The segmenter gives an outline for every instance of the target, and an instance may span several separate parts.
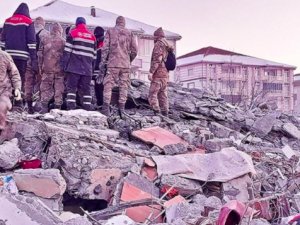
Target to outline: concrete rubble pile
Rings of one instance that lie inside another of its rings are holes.
[[[10,113],[7,128],[0,134],[0,195],[1,201],[0,224],[17,224],[20,220],[27,224],[104,224],[155,224],[159,225],[240,224],[262,225],[267,224],[297,224],[300,216],[300,165],[299,160],[300,140],[300,121],[294,116],[270,110],[265,106],[258,107],[251,111],[242,110],[227,103],[221,98],[203,90],[195,89],[187,89],[175,84],[170,84],[169,90],[170,112],[169,118],[155,114],[149,108],[147,97],[149,86],[138,80],[133,79],[125,114],[121,118],[116,109],[110,119],[98,112],[89,112],[82,110],[67,111],[53,110],[46,115]],[[117,96],[119,90],[114,90],[113,99]]]

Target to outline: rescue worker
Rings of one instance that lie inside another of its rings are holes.
[[[96,57],[96,39],[94,35],[87,29],[85,19],[82,17],[78,17],[76,21],[76,28],[72,29],[69,34],[66,42],[63,57],[63,63],[64,71],[68,73],[67,76],[66,87],[67,97],[67,110],[71,110],[76,109],[76,97],[77,91],[79,96],[81,105],[83,109],[88,110],[92,109],[91,101],[92,101],[90,86],[92,77],[94,60]]]
[[[60,109],[63,102],[64,82],[64,74],[61,67],[61,62],[65,45],[65,40],[62,36],[63,30],[59,23],[54,23],[51,29],[50,34],[42,38],[40,43],[39,52],[41,63],[42,79],[40,88],[41,94],[41,113],[45,113],[48,112],[49,106],[50,101],[54,98],[54,108]]]
[[[112,94],[112,90],[115,86],[119,86],[119,111],[121,116],[125,109],[125,104],[127,100],[128,89],[130,84],[130,65],[137,55],[137,45],[136,40],[132,32],[125,27],[125,17],[119,16],[116,20],[116,24],[114,28],[109,29],[106,33],[102,53],[99,76],[96,82],[100,83],[103,81],[104,88],[103,95],[103,102],[102,113],[110,117],[110,106]],[[103,71],[105,71],[105,66],[107,66],[107,70],[106,77]]]
[[[12,56],[14,62],[17,67],[21,77],[22,83],[22,91],[24,92],[25,75],[27,64],[28,59],[30,59],[32,68],[34,71],[38,71],[38,64],[36,52],[36,40],[34,24],[31,18],[30,18],[28,5],[22,2],[14,13],[12,17],[6,19],[1,36],[0,47]],[[17,102],[16,106],[22,106],[24,102]]]
[[[148,99],[149,103],[152,108],[156,113],[160,113],[165,116],[168,116],[169,108],[167,88],[169,77],[169,73],[165,66],[165,62],[168,55],[168,51],[173,47],[170,46],[165,38],[165,34],[162,28],[158,28],[154,33],[155,42],[154,47],[152,54],[151,61],[150,73],[149,73],[148,77],[151,82]]]
[[[96,59],[94,67],[94,70],[92,84],[92,90],[93,104],[98,105],[102,105],[103,97],[103,83],[99,84],[96,83],[96,78],[97,78],[100,71],[99,67],[101,60],[102,50],[104,43],[104,34],[105,32],[103,28],[99,26],[95,28],[94,33],[96,40],[97,52]],[[106,73],[106,71],[102,72],[105,73]]]
[[[12,104],[10,98],[12,95],[12,91],[14,90],[15,99],[18,101],[21,101],[21,80],[19,72],[10,55],[0,49],[0,80],[1,78],[0,87],[0,131],[4,129],[6,124],[6,119],[7,111],[11,109],[12,108]]]
[[[39,92],[40,88],[41,78],[41,71],[42,57],[40,53],[39,51],[38,53],[40,42],[44,36],[50,35],[49,34],[49,33],[45,28],[45,22],[43,18],[42,17],[38,17],[34,22],[36,38],[37,45],[36,50],[37,48],[38,69],[38,71],[34,71],[32,68],[31,64],[31,60],[28,60],[27,65],[25,76],[25,85],[24,83],[25,91],[25,100],[27,103],[28,111],[30,114],[34,112],[33,107],[33,101],[35,100],[39,100],[40,94]],[[38,94],[34,96],[35,92],[36,93]],[[35,97],[35,99],[32,98]]]

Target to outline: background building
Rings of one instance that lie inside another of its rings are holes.
[[[294,89],[294,111],[296,114],[300,114],[300,74],[295,74],[294,77],[293,87]]]
[[[55,22],[60,22],[64,29],[71,25],[73,26],[78,16],[85,17],[89,29],[92,30],[97,26],[102,26],[106,30],[111,27],[114,27],[116,19],[119,15],[100,9],[92,7],[84,7],[78,6],[59,0],[54,0],[47,4],[31,11],[30,14],[33,19],[42,16],[46,22],[46,28],[48,29],[51,24]],[[132,67],[133,77],[148,81],[148,72],[150,68],[151,55],[154,44],[153,40],[154,40],[153,34],[157,27],[153,26],[128,18],[126,18],[126,27],[130,29],[136,35],[139,48],[137,57],[134,61]],[[176,51],[176,41],[182,39],[180,35],[169,31],[165,31],[167,40],[173,45]],[[174,76],[172,72],[171,76],[171,80],[174,80]]]
[[[175,74],[175,81],[183,84],[184,87],[191,88],[207,88],[222,96],[227,101],[234,104],[252,104],[265,101],[276,103],[279,109],[283,111],[292,111],[294,107],[293,82],[294,71],[296,67],[280,63],[270,61],[237,53],[212,47],[206,47],[179,57],[177,63],[177,68]]]

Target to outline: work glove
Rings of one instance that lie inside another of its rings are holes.
[[[39,68],[37,59],[35,59],[31,61],[32,70],[36,73],[40,72],[39,71]]]
[[[20,101],[22,99],[21,95],[21,91],[19,89],[15,89],[14,92],[14,97],[16,101]]]
[[[152,81],[153,77],[153,74],[151,73],[149,73],[148,76],[149,81]]]

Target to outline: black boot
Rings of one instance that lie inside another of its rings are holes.
[[[28,101],[27,103],[28,111],[29,114],[33,114],[35,110],[34,111],[33,102],[32,101]]]
[[[67,106],[67,110],[75,110],[76,108],[76,94],[70,93],[68,93],[67,96],[66,104]]]
[[[105,102],[102,106],[102,114],[107,115],[105,116],[110,117],[110,104],[106,103]]]

